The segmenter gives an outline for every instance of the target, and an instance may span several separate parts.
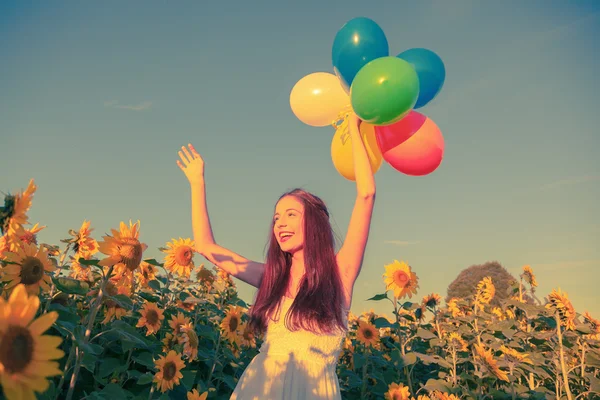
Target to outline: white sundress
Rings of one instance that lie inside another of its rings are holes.
[[[285,316],[294,300],[283,295],[279,315],[269,322],[264,341],[257,354],[247,367],[239,380],[229,400],[341,400],[341,394],[336,369],[339,357],[347,332],[318,335],[306,330],[291,331],[285,327]],[[348,310],[343,311],[346,328],[348,325]]]

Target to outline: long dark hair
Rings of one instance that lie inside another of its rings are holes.
[[[278,201],[287,196],[293,196],[304,204],[304,259],[305,275],[300,282],[298,292],[285,322],[287,328],[294,331],[300,328],[317,333],[322,332],[328,334],[334,332],[336,327],[346,331],[347,327],[344,322],[342,313],[343,289],[336,262],[334,233],[329,218],[329,213],[325,204],[320,198],[302,189],[295,189],[281,195]],[[275,310],[280,300],[285,293],[290,278],[291,254],[281,250],[274,233],[272,221],[263,278],[254,302],[249,311],[250,317],[248,327],[257,337],[266,331],[269,318]]]

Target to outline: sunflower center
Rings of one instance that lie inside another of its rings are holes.
[[[233,332],[237,330],[239,324],[238,321],[237,317],[234,316],[230,318],[229,325],[230,332]]]
[[[8,329],[0,342],[0,362],[9,374],[18,373],[22,372],[30,363],[32,361],[34,341],[32,336],[28,329],[20,326],[9,325]]]
[[[159,319],[158,313],[154,310],[150,309],[152,310],[148,310],[146,314],[146,319],[148,323],[148,324],[153,325],[157,324]]]
[[[142,258],[142,247],[138,239],[132,238],[121,238],[121,244],[119,247],[119,254],[122,258],[122,262],[129,270],[134,271],[138,267],[141,262]]]
[[[373,334],[371,330],[369,329],[365,329],[363,333],[365,338],[367,339],[371,339],[373,336]]]
[[[400,392],[396,391],[395,391],[393,395],[393,400],[402,400],[403,398],[402,394]]]
[[[404,287],[409,283],[410,279],[409,275],[406,272],[402,271],[397,271],[394,275],[394,280],[397,285],[401,287]]]
[[[40,281],[43,277],[44,267],[42,263],[37,257],[27,256],[23,261],[21,269],[21,282],[25,285],[31,285],[36,283]]]
[[[163,373],[163,375],[164,379],[168,381],[173,380],[176,374],[176,366],[174,362],[170,361],[169,361],[164,364]]]
[[[175,256],[175,260],[178,265],[187,266],[191,263],[193,254],[191,248],[188,246],[180,246],[177,250]]]

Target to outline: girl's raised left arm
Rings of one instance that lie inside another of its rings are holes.
[[[354,167],[357,192],[355,203],[344,242],[337,256],[339,270],[345,287],[351,291],[361,269],[369,233],[376,192],[374,177],[364,144],[359,129],[360,119],[354,114],[350,114],[348,124],[352,143]]]

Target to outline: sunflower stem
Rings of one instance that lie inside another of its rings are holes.
[[[88,315],[87,325],[83,340],[83,346],[88,344],[92,329],[98,312],[102,304],[102,300],[107,283],[112,273],[114,266],[111,266],[108,271],[103,280],[91,312]],[[71,377],[69,388],[66,398],[66,400],[71,400],[74,392],[75,386],[83,358],[83,350],[79,348],[78,355],[73,373]]]
[[[69,355],[65,364],[64,371],[62,375],[58,385],[57,386],[57,394],[55,400],[59,400],[58,399],[62,392],[62,386],[64,383],[66,374],[75,355],[76,346],[75,341],[76,340],[73,340]]]
[[[562,374],[564,388],[567,395],[568,400],[572,400],[572,395],[569,384],[568,378],[568,374],[566,368],[562,335],[561,320],[558,312],[555,312],[555,319],[557,323],[557,333],[559,344],[559,348],[560,366]]]
[[[58,277],[64,266],[64,260],[66,256],[66,255],[70,249],[71,244],[69,243],[66,247],[61,256],[59,260],[58,267],[54,274],[56,278],[57,277]],[[45,305],[44,304],[44,309],[42,314],[45,314],[48,310],[49,306],[51,303],[52,297],[56,288],[56,287],[53,280],[51,278],[51,285],[49,294],[49,298]]]
[[[365,357],[365,363],[363,364],[362,373],[362,378],[361,399],[365,399],[367,397],[365,397],[367,386],[368,381],[367,380],[367,374],[369,358],[370,351],[370,347],[366,347]]]
[[[214,371],[221,343],[221,332],[219,329],[217,339],[217,343],[214,356],[213,357],[213,361],[211,369],[207,380],[209,387],[212,386],[212,381],[211,381]],[[219,304],[219,309],[221,309],[223,305],[225,297],[222,294],[221,297]],[[200,370],[198,370],[195,380],[198,381],[200,373]]]
[[[154,392],[155,391],[155,387],[156,386],[152,385],[149,393],[148,400],[151,400]]]

